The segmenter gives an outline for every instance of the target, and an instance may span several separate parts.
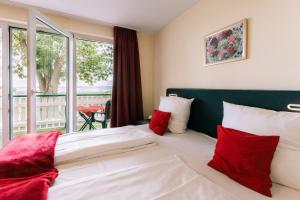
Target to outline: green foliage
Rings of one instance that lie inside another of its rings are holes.
[[[66,39],[60,35],[48,33],[40,32],[37,35],[37,77],[40,91],[50,93],[57,92],[59,81],[65,80],[66,70]],[[92,85],[98,81],[103,80],[107,80],[112,74],[112,60],[113,48],[111,44],[81,40],[76,40],[76,66],[78,78],[88,84]],[[27,54],[27,31],[19,29],[13,29],[12,34],[13,71],[19,78],[26,78]]]
[[[45,33],[41,34],[37,34],[37,58],[36,62],[37,66],[37,72],[42,74],[45,79],[47,76],[51,77],[51,75],[55,66],[56,62],[61,61],[61,68],[66,62],[66,51],[65,42],[64,38],[60,36],[55,34],[50,34]],[[64,76],[63,69],[60,76]]]
[[[24,71],[26,71],[27,62],[26,58],[27,60],[27,32],[19,30],[20,29],[14,29],[14,31],[12,33],[12,43],[13,49],[12,47],[13,61],[13,73],[17,74],[19,78],[26,78]]]
[[[77,71],[80,80],[82,80],[91,85],[96,82],[102,80],[107,80],[110,75],[112,75],[112,57],[113,49],[111,44],[94,42],[83,40],[77,40],[76,46],[77,48],[77,59],[76,61]]]

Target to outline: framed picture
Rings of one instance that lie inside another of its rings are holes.
[[[205,66],[207,66],[224,63],[236,61],[246,59],[247,43],[247,18],[234,24],[213,33],[206,36],[205,39]]]

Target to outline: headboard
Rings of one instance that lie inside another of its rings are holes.
[[[193,89],[173,88],[169,88],[166,95],[175,94],[180,97],[189,98],[195,98],[192,104],[190,118],[188,124],[188,128],[197,131],[204,133],[212,137],[217,137],[216,130],[216,125],[222,123],[223,113],[223,100],[231,103],[257,107],[279,111],[292,111],[287,108],[287,105],[292,104],[300,104],[300,91],[290,91],[268,90],[235,90],[213,89]]]

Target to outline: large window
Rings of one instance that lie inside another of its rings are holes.
[[[78,109],[76,124],[78,131],[84,131],[89,130],[93,128],[104,128],[109,126],[109,120],[105,121],[108,116],[106,116],[105,109],[108,113],[110,108],[106,107],[107,103],[111,98],[112,86],[113,46],[111,43],[87,40],[77,39],[76,42],[76,66],[77,72],[76,76],[77,80],[77,108],[81,108],[84,107],[84,110]],[[92,127],[86,123],[88,120],[92,120]],[[92,107],[92,112],[89,112],[89,107]],[[96,106],[100,110],[95,109],[93,110]],[[84,111],[87,109],[86,113]]]
[[[113,65],[113,46],[110,41],[88,36],[72,34],[53,22],[41,13],[33,9],[29,11],[27,26],[15,24],[11,25],[4,22],[0,24],[0,72],[1,76],[0,83],[0,121],[0,147],[5,142],[15,137],[26,133],[45,132],[52,130],[61,130],[63,133],[77,131],[87,131],[93,129],[106,128],[110,126],[110,103],[112,91],[113,75],[112,77]],[[2,119],[2,114],[7,117]]]
[[[57,130],[66,131],[66,107],[67,103],[66,96],[68,88],[66,84],[66,43],[63,36],[55,33],[50,33],[40,30],[37,34],[37,52],[36,56],[37,68],[36,80],[37,85],[36,104],[37,132],[43,132],[53,130]],[[106,116],[104,112],[106,103],[111,99],[112,85],[112,61],[113,47],[112,43],[78,39],[76,39],[76,90],[77,96],[76,108],[80,107],[99,106],[99,108],[93,117],[93,128],[104,128],[103,122]],[[12,111],[12,119],[11,124],[13,137],[23,134],[27,132],[27,78],[27,30],[13,27],[10,30],[11,73]],[[76,122],[75,127],[77,131],[87,131],[91,129],[90,125],[83,126],[90,116],[77,110],[76,113]],[[109,119],[106,123],[107,128],[109,125]]]

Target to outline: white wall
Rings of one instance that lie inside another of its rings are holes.
[[[299,21],[300,17],[300,0],[200,0],[200,2],[162,29],[155,37],[155,47],[154,88],[153,92],[156,106],[158,105],[160,95],[165,95],[165,90],[169,87],[208,88],[258,89],[291,89],[300,90],[300,35],[300,25]],[[244,18],[249,18],[248,59],[243,61],[229,63],[207,67],[203,67],[204,59],[204,36],[219,29],[238,21]]]

